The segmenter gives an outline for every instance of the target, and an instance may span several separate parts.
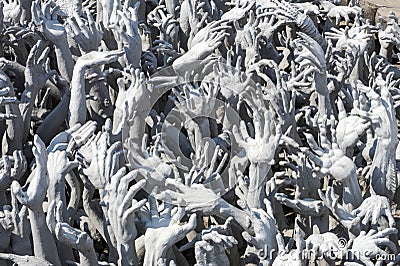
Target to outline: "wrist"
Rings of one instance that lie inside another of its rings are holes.
[[[165,257],[163,254],[166,254],[166,247],[163,247],[163,245],[158,244],[157,241],[153,241],[155,242],[145,242],[145,249],[144,264],[142,265],[158,265],[158,263],[159,259]]]
[[[133,237],[132,240],[121,242],[120,243],[117,239],[118,244],[117,245],[117,249],[119,256],[119,265],[137,265],[137,257],[135,247],[135,242]]]
[[[67,38],[67,35],[65,34],[57,38],[52,38],[52,40],[51,40],[54,44],[55,45],[55,49],[56,51],[58,50],[64,52],[66,52],[68,50],[70,53],[69,46]]]

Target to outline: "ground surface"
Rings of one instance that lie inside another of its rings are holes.
[[[389,16],[390,12],[394,12],[399,18],[400,16],[400,0],[359,0],[361,6],[365,9],[366,15],[372,21],[377,22],[378,17],[381,16],[386,20],[388,19],[388,14]]]

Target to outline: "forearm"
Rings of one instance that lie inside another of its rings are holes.
[[[69,224],[71,225],[73,224],[75,219],[76,213],[80,205],[82,192],[82,186],[75,174],[73,172],[69,172],[65,177],[65,179],[71,189],[70,194],[70,200],[68,204],[67,211],[67,215]]]
[[[263,205],[263,200],[265,197],[265,189],[266,179],[268,172],[270,168],[270,165],[266,163],[251,163],[249,170],[249,174],[250,182],[248,189],[247,202],[250,208],[259,208]]]
[[[46,144],[50,142],[54,136],[56,136],[59,132],[60,127],[63,125],[68,115],[70,100],[71,95],[69,91],[64,94],[64,96],[61,101],[54,109],[45,119],[36,132],[40,137]]]
[[[64,220],[66,217],[66,205],[65,188],[65,184],[64,177],[60,174],[53,174],[49,172],[49,177],[50,181],[49,186],[47,192],[47,198],[49,203],[50,203],[54,200],[56,203],[60,201],[62,201],[63,206],[62,211]]]
[[[83,208],[85,212],[89,218],[90,221],[100,234],[105,241],[107,239],[105,231],[103,222],[101,218],[101,216],[91,204],[92,198],[94,193],[94,189],[92,190],[85,187],[83,190],[82,199]]]
[[[158,247],[156,243],[147,241],[145,241],[145,253],[143,266],[147,266],[158,265],[158,263],[159,259],[164,258],[167,251],[162,247]]]
[[[204,117],[206,118],[196,118],[195,120],[198,126],[197,127],[195,133],[195,140],[197,144],[201,143],[201,139],[202,140],[205,138],[211,138],[210,124],[208,118]]]
[[[25,4],[27,5],[21,5],[21,12],[20,23],[21,25],[25,25],[32,20],[32,16],[30,7],[32,6],[32,0],[28,0],[30,1],[25,1]]]
[[[142,140],[145,133],[146,123],[145,119],[147,115],[148,114],[141,114],[135,113],[137,114],[134,114],[132,119],[132,123],[134,126],[129,127],[129,136],[132,140],[134,145],[137,150],[141,150]]]
[[[85,247],[85,249],[83,249],[79,250],[80,264],[80,265],[85,266],[94,266],[98,265],[98,261],[97,258],[93,245],[89,247]]]
[[[74,64],[72,54],[68,46],[68,42],[65,40],[66,41],[61,43],[57,45],[56,44],[55,51],[56,55],[58,68],[60,72],[62,77],[68,81],[72,80]]]
[[[45,219],[45,215],[42,209],[42,206],[38,206],[33,208],[29,208],[29,214],[31,226],[33,240],[34,250],[34,256],[48,261],[56,266],[61,265],[58,255],[56,246],[54,240],[53,236],[50,232],[47,226]]]
[[[4,106],[7,114],[12,114],[18,116],[15,118],[6,120],[6,129],[5,140],[7,145],[4,145],[3,141],[3,154],[12,154],[13,151],[18,150],[22,150],[23,146],[23,134],[24,124],[20,112],[18,105],[14,104]]]
[[[211,215],[213,215],[226,219],[230,217],[234,217],[232,218],[244,229],[250,233],[254,233],[252,229],[252,227],[249,227],[248,216],[246,212],[240,209],[235,207],[227,202],[223,199],[221,199],[219,204],[217,204],[217,207],[212,211]]]
[[[21,255],[21,256],[13,254],[4,253],[0,253],[0,260],[9,260],[13,262],[17,265],[37,265],[50,266],[54,265],[52,264],[47,261],[33,256],[25,255]]]
[[[119,243],[117,244],[117,248],[119,256],[118,265],[137,265],[137,258],[134,238],[133,240],[128,242],[129,243]]]
[[[92,200],[95,190],[91,183],[89,184],[85,183],[82,195],[82,202],[84,210],[88,217],[90,221],[100,234],[104,240],[108,243],[109,249],[109,261],[116,262],[117,260],[117,251],[113,242],[112,237],[107,230],[107,226],[106,226],[102,216],[99,210],[98,206],[95,206],[96,203]]]
[[[375,152],[370,171],[371,175],[371,188],[376,194],[388,197],[391,201],[393,199],[394,195],[395,188],[397,187],[397,178],[395,168],[395,163],[396,161],[395,156],[396,152],[395,151],[396,147],[391,144],[390,140],[379,136],[375,150],[380,152]]]
[[[382,44],[381,46],[379,54],[380,55],[384,57],[390,62],[392,61],[393,50],[394,46],[393,44],[392,44],[385,48]]]
[[[84,74],[84,70],[76,65],[73,75],[71,83],[71,99],[69,105],[69,116],[68,120],[69,122],[69,126],[71,127],[79,123],[83,125],[86,121],[86,114],[87,110],[86,105],[85,82]]]
[[[350,180],[345,180],[343,183],[343,205],[346,209],[349,212],[358,207],[362,202],[362,194],[360,186],[358,182],[357,176],[354,174],[348,179]]]
[[[37,89],[32,86],[28,83],[27,82],[26,87],[26,88],[21,98],[20,104],[19,105],[20,113],[22,118],[23,124],[23,142],[25,142],[29,133],[31,118],[35,100],[39,89]]]
[[[327,85],[327,80],[326,75],[317,73],[315,75],[315,85],[317,89],[318,95],[318,106],[319,118],[322,118],[326,116],[330,118],[331,112],[330,96],[329,91]]]

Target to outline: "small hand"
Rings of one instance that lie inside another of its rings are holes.
[[[49,67],[48,62],[46,62],[47,58],[50,48],[46,46],[45,42],[39,41],[31,50],[26,63],[25,74],[25,80],[29,87],[29,91],[27,87],[25,93],[31,91],[35,91],[43,88],[47,80],[57,72],[53,70],[50,71]]]
[[[249,136],[245,123],[241,120],[240,127],[240,134],[238,128],[235,124],[233,127],[233,133],[237,142],[242,147],[246,150],[247,156],[251,163],[271,163],[275,156],[275,151],[278,146],[281,135],[281,125],[275,122],[272,118],[272,112],[264,107],[261,112],[254,110],[254,117],[253,121],[254,127],[254,138]]]
[[[185,216],[186,212],[184,207],[178,207],[174,208],[170,203],[164,202],[164,209],[160,213],[158,210],[157,203],[154,197],[150,196],[149,199],[150,208],[146,211],[143,210],[140,218],[144,221],[146,226],[145,239],[145,246],[146,250],[152,251],[145,254],[144,260],[146,265],[153,265],[152,262],[158,261],[159,258],[164,258],[171,247],[186,236],[191,231],[195,228],[197,223],[196,214],[191,214],[187,223],[183,224],[180,224],[181,219]]]
[[[357,216],[361,221],[361,222],[365,227],[370,222],[373,227],[378,225],[379,219],[384,216],[386,217],[389,223],[389,227],[395,227],[396,223],[392,214],[390,203],[387,197],[382,196],[378,195],[372,195],[365,199],[362,203],[357,209],[353,210],[352,214]]]
[[[372,229],[367,233],[363,231],[353,240],[352,240],[347,244],[352,248],[349,250],[355,254],[361,254],[360,260],[368,265],[369,265],[370,259],[375,259],[379,255],[387,257],[390,255],[383,248],[389,248],[393,255],[397,253],[396,245],[387,237],[390,235],[397,234],[398,230],[395,228],[387,228],[383,230],[378,232]]]
[[[137,169],[126,174],[125,168],[122,168],[107,181],[102,199],[106,205],[109,221],[118,242],[122,244],[128,243],[136,238],[137,234],[135,222],[134,223],[135,212],[139,211],[142,206],[146,203],[146,198],[139,201],[135,200],[134,197],[140,189],[142,189],[146,182],[145,180],[141,180],[129,187],[129,183],[137,177],[138,172]]]
[[[65,27],[56,19],[60,12],[60,7],[58,6],[53,7],[51,3],[52,2],[48,2],[43,5],[42,10],[40,10],[40,5],[38,1],[33,1],[31,9],[32,9],[32,20],[38,28],[41,33],[45,35],[46,39],[52,42],[57,45],[62,43],[65,44],[67,35]]]
[[[93,51],[97,51],[101,40],[102,40],[102,32],[100,28],[100,25],[95,22],[93,17],[89,10],[86,10],[87,24],[89,25],[86,25],[78,13],[74,13],[73,17],[67,19],[70,26],[66,28],[68,35],[69,33],[72,37],[78,44],[83,52],[86,53]]]
[[[34,142],[33,153],[35,157],[37,166],[33,173],[33,177],[26,192],[22,190],[21,185],[17,181],[13,181],[11,185],[11,191],[15,196],[21,204],[25,205],[29,208],[42,208],[42,204],[47,192],[47,190],[49,183],[49,177],[47,167],[47,153],[45,145],[39,137],[36,134],[34,137]]]

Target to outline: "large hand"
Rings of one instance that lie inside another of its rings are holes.
[[[125,122],[123,118],[125,116],[128,118],[132,117],[134,111],[136,115],[146,116],[150,106],[150,92],[147,86],[146,79],[144,73],[138,69],[130,68],[129,71],[128,80],[121,78],[117,81],[119,89],[118,94],[115,105],[114,117],[113,124],[113,132],[119,132]],[[130,82],[128,89],[125,84]],[[124,114],[126,110],[131,113]]]
[[[358,218],[362,219],[361,221],[362,225],[367,226],[370,222],[373,227],[378,225],[379,219],[384,216],[386,217],[389,223],[389,227],[395,227],[396,223],[392,214],[391,209],[390,203],[387,197],[382,196],[378,195],[372,195],[365,199],[362,203],[357,209],[353,210],[352,214],[357,216]]]
[[[99,132],[95,138],[90,141],[79,151],[78,156],[78,160],[80,160],[80,163],[83,170],[83,174],[87,176],[94,187],[97,188],[102,189],[111,177],[120,169],[122,160],[121,161],[122,150],[121,143],[117,142],[109,146],[108,143],[109,139],[107,134],[103,132]]]
[[[51,2],[44,3],[41,11],[40,8],[40,4],[38,1],[34,1],[31,8],[32,12],[32,19],[38,28],[41,33],[45,35],[46,39],[52,42],[57,45],[61,44],[65,44],[67,35],[65,28],[57,19],[57,15],[59,14],[60,10],[59,6],[52,7]]]
[[[118,172],[107,180],[105,188],[101,196],[101,205],[103,206],[104,214],[109,224],[108,228],[111,239],[113,241],[119,257],[118,262],[119,265],[137,265],[137,259],[135,247],[135,241],[137,234],[135,222],[135,213],[144,205],[146,201],[145,199],[138,201],[134,199],[135,195],[144,185],[146,181],[142,180],[137,182],[133,185],[129,186],[130,182],[136,179],[138,172],[137,170],[132,171],[126,175],[126,168],[121,168]]]
[[[63,179],[67,173],[78,166],[78,162],[71,161],[68,159],[67,152],[65,151],[55,150],[57,151],[51,152],[48,155],[48,160],[47,162],[50,179]],[[51,180],[55,182],[53,184],[60,181],[58,180]]]
[[[370,265],[370,260],[378,257],[379,255],[387,257],[390,255],[383,249],[388,247],[392,254],[397,253],[396,246],[392,241],[387,238],[388,236],[393,234],[397,234],[398,230],[395,228],[388,228],[378,232],[372,229],[367,233],[363,230],[355,239],[350,241],[348,244],[351,248],[350,251],[354,254],[361,254],[360,259],[366,265]]]
[[[161,258],[165,258],[168,251],[174,244],[181,240],[191,231],[196,227],[196,214],[191,215],[188,222],[182,225],[180,223],[181,219],[185,216],[185,208],[181,207],[176,207],[174,210],[169,203],[165,202],[163,211],[159,213],[156,200],[151,195],[149,198],[150,210],[142,212],[141,218],[145,223],[147,229],[145,235],[145,247],[146,251],[144,261],[144,265],[153,265]]]
[[[329,11],[327,15],[331,20],[335,20],[335,24],[338,26],[343,17],[347,26],[350,22],[350,16],[353,17],[357,17],[361,15],[363,11],[361,7],[356,6],[352,7],[346,6],[333,6]]]
[[[235,124],[233,128],[233,133],[237,142],[242,147],[246,150],[247,156],[251,163],[271,163],[274,158],[276,149],[278,147],[281,134],[281,124],[273,122],[271,111],[264,108],[261,112],[254,110],[254,138],[249,136],[246,126],[245,122],[241,120],[240,127],[240,134],[238,128]]]
[[[254,229],[254,236],[251,235],[246,231],[242,233],[243,238],[251,245],[255,247],[259,251],[276,250],[277,246],[276,239],[270,236],[276,235],[278,231],[275,224],[272,207],[267,199],[264,200],[265,204],[267,207],[267,212],[262,209],[248,208],[245,202],[238,202],[245,210],[247,212],[249,221]]]
[[[21,8],[18,2],[18,0],[9,0],[7,1],[2,1],[3,8],[3,12],[4,16],[2,22],[6,21],[15,24],[19,22],[21,14]]]
[[[211,227],[203,230],[200,239],[195,244],[195,249],[196,259],[197,265],[229,265],[229,259],[227,255],[225,250],[229,251],[232,247],[238,243],[234,237],[230,235],[229,225],[232,220],[232,216],[226,220],[224,225],[211,226]]]
[[[339,121],[336,128],[336,134],[337,142],[339,146],[343,151],[354,146],[362,135],[364,135],[366,131],[371,125],[370,121],[364,116],[356,115],[361,112],[360,109],[358,95],[355,93],[353,93],[353,108],[350,114],[347,114],[342,101],[339,97],[337,105],[339,113]]]
[[[103,196],[103,200],[106,204],[109,220],[114,233],[118,242],[122,244],[127,244],[136,238],[137,234],[136,228],[134,220],[135,214],[146,202],[146,198],[140,201],[136,201],[134,198],[135,194],[143,187],[146,182],[145,180],[141,180],[135,184],[129,187],[129,183],[137,178],[138,171],[136,170],[126,174],[125,168],[122,168],[107,181]]]
[[[296,212],[302,215],[307,216],[320,216],[326,214],[327,214],[328,210],[326,206],[324,205],[322,201],[317,200],[308,198],[304,199],[290,199],[283,193],[277,193],[275,196],[276,199],[283,204],[291,208]]]
[[[48,147],[47,150],[48,153],[53,152],[57,150],[64,150],[68,152],[74,152],[78,148],[79,148],[88,142],[95,132],[97,123],[94,121],[89,121],[83,125],[78,124],[66,130],[61,132],[53,138]]]
[[[335,218],[337,218],[343,226],[349,230],[352,230],[355,234],[359,233],[360,227],[359,228],[360,219],[354,215],[353,215],[345,210],[341,204],[339,204],[339,199],[337,195],[336,195],[333,187],[329,186],[325,194],[321,191],[323,190],[318,190],[320,197],[331,212]]]
[[[319,146],[311,134],[305,133],[306,138],[309,145],[313,151],[312,153],[308,148],[300,148],[317,166],[315,174],[319,174],[323,176],[330,174],[337,180],[342,182],[346,181],[355,176],[356,171],[356,167],[353,161],[348,157],[344,153],[340,148],[335,138],[335,132],[333,129],[333,124],[331,130],[334,139],[331,144],[328,140],[327,136],[326,117],[323,122],[319,122],[319,133],[321,145]]]
[[[296,244],[296,248],[294,251],[293,246],[294,242],[292,238],[285,247],[285,242],[283,236],[279,231],[276,235],[276,237],[278,248],[278,255],[275,259],[272,264],[274,266],[284,266],[288,265],[299,266],[306,266],[305,262],[303,258],[304,250],[306,244],[304,240],[303,234],[300,230],[296,230],[296,237],[297,235]]]
[[[45,42],[39,41],[31,50],[28,58],[26,63],[25,74],[25,80],[28,85],[28,87],[24,93],[27,94],[32,90],[32,97],[36,96],[37,91],[44,87],[45,83],[50,77],[56,73],[54,70],[50,71],[46,63],[47,58],[50,48],[46,46]]]
[[[137,8],[131,8],[131,7],[123,12],[122,11],[118,11],[119,24],[113,25],[114,33],[119,43],[123,45],[123,47],[118,47],[125,50],[125,55],[127,60],[126,65],[127,67],[131,65],[135,68],[139,68],[142,50],[142,44],[141,37],[139,33],[137,13]]]
[[[33,177],[26,192],[22,190],[21,185],[17,181],[13,181],[11,186],[11,190],[21,204],[25,205],[29,208],[43,208],[41,206],[46,195],[48,184],[49,186],[49,177],[47,167],[47,152],[44,144],[39,137],[35,134],[34,139],[33,155],[35,156],[37,168],[32,172]]]
[[[13,180],[19,180],[19,179],[25,172],[27,168],[27,163],[25,157],[22,152],[23,151],[16,151],[18,150],[14,151],[13,156],[4,155],[2,162],[0,162],[0,166],[2,167],[0,179],[0,191],[4,190],[5,191],[11,184]]]
[[[99,25],[95,22],[93,17],[89,10],[86,10],[87,24],[89,25],[86,25],[80,16],[76,13],[74,13],[73,17],[69,18],[68,17],[69,27],[66,28],[68,35],[69,33],[72,37],[78,44],[83,53],[87,53],[93,51],[97,51],[97,50],[102,38],[102,32]]]

